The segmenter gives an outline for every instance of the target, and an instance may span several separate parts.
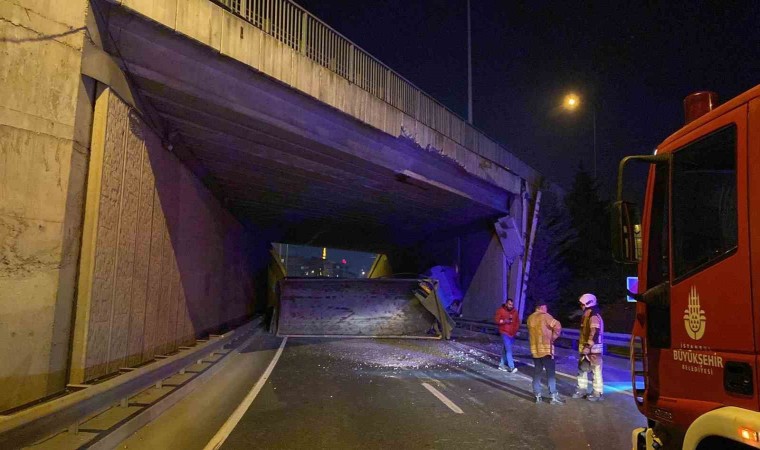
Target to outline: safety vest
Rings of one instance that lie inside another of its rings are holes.
[[[583,350],[584,346],[589,345],[591,353],[603,353],[603,341],[604,323],[600,314],[596,311],[594,311],[588,316],[584,315],[580,331],[579,348],[579,352]],[[595,328],[599,331],[593,332]]]

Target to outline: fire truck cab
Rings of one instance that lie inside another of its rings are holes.
[[[635,319],[632,330],[631,359],[634,398],[641,413],[647,417],[649,427],[633,432],[633,448],[682,448],[687,449],[760,448],[760,85],[717,107],[715,94],[706,91],[690,95],[684,102],[687,124],[659,145],[653,155],[629,156],[620,163],[617,200],[613,209],[613,249],[618,262],[638,263],[639,293],[631,293],[637,301]],[[624,200],[623,177],[625,166],[634,160],[650,165],[641,221],[634,204]]]

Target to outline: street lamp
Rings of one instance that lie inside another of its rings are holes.
[[[564,97],[563,104],[563,108],[571,112],[575,111],[580,107],[581,101],[579,96],[573,93],[569,93]],[[593,162],[594,178],[597,178],[597,160],[596,127],[596,112],[595,107],[592,103],[591,110],[592,108],[593,139]]]
[[[580,99],[576,94],[570,93],[565,96],[563,103],[564,108],[568,110],[573,111],[578,107],[580,103]]]

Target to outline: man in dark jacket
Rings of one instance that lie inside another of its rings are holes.
[[[514,361],[512,351],[514,340],[519,328],[519,316],[517,311],[514,307],[514,303],[512,299],[507,299],[505,303],[497,310],[494,317],[494,321],[499,327],[499,331],[503,341],[503,350],[501,359],[499,369],[513,373],[517,372]]]

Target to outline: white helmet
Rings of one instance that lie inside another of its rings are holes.
[[[593,307],[597,305],[597,299],[594,295],[590,293],[587,293],[582,295],[579,299],[579,301],[584,307],[588,308]]]

